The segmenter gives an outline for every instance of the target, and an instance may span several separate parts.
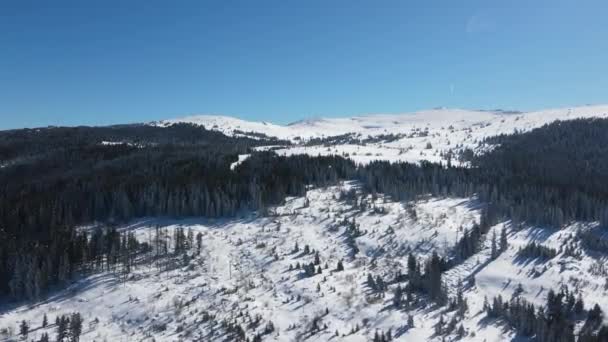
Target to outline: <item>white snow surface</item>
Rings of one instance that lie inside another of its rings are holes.
[[[261,323],[245,330],[248,336],[261,331],[268,321],[274,322],[275,332],[263,336],[263,341],[370,341],[377,330],[391,330],[395,341],[441,341],[443,337],[434,335],[434,327],[442,313],[447,322],[454,313],[432,304],[407,310],[392,307],[392,290],[398,285],[390,285],[385,297],[374,294],[366,284],[367,273],[390,280],[398,269],[406,273],[407,255],[411,251],[424,260],[434,251],[446,256],[464,231],[479,220],[479,203],[473,198],[427,198],[409,202],[394,202],[380,194],[376,199],[366,196],[367,208],[348,200],[344,194],[357,187],[357,183],[347,182],[338,186],[309,190],[306,197],[289,198],[284,205],[270,209],[271,215],[263,218],[250,213],[235,219],[142,219],[121,227],[121,231],[134,231],[141,241],[151,241],[156,226],[161,226],[170,236],[177,227],[202,233],[202,254],[196,255],[190,250],[191,259],[184,263],[181,257],[175,257],[174,267],[165,267],[163,263],[140,263],[127,278],[118,270],[84,277],[66,289],[58,290],[39,303],[4,304],[0,306],[0,329],[11,329],[16,334],[19,322],[26,319],[31,327],[30,340],[46,331],[54,338],[54,316],[79,311],[86,321],[81,341],[220,341],[227,338],[217,322],[223,319],[234,320],[247,327],[248,318],[239,314],[246,312],[251,317],[259,315]],[[489,238],[481,251],[445,273],[442,279],[451,297],[462,284],[473,284],[463,292],[470,308],[461,322],[467,333],[463,341],[502,341],[515,339],[515,333],[499,321],[488,321],[482,310],[483,298],[501,294],[507,301],[520,283],[523,288],[523,297],[535,304],[543,304],[548,290],[567,286],[583,293],[587,307],[597,302],[605,311],[608,307],[604,277],[597,277],[597,264],[605,265],[606,260],[585,252],[576,258],[563,255],[560,246],[572,240],[579,229],[596,229],[591,225],[574,224],[561,230],[533,227],[514,228],[507,221],[492,228],[498,235],[503,226],[507,228],[510,247],[496,259],[491,261]],[[519,248],[532,241],[561,250],[558,256],[546,262],[519,259],[517,255]],[[346,219],[358,223],[362,234],[354,240],[359,251],[354,257],[345,236],[345,227],[339,223]],[[303,278],[300,271],[289,267],[312,262],[316,250],[319,254],[323,273]],[[323,329],[313,334],[307,333],[316,317]],[[43,313],[47,314],[52,325],[46,328],[40,327]],[[407,314],[414,314],[414,327],[407,327]],[[335,272],[339,260],[344,264],[345,271]],[[12,341],[11,337],[0,334],[0,341]],[[215,319],[205,320],[205,314],[215,315]],[[306,245],[311,249],[309,255],[303,252]],[[293,251],[296,242],[300,248],[298,252]],[[159,326],[166,326],[165,330],[153,330]]]
[[[466,147],[479,149],[478,143],[486,137],[527,131],[558,120],[570,120],[578,118],[608,118],[608,105],[596,105],[553,109],[521,113],[506,112],[498,110],[492,111],[449,109],[435,109],[402,114],[373,114],[348,118],[325,118],[304,120],[285,126],[262,122],[253,122],[225,116],[211,115],[199,115],[151,123],[156,125],[165,126],[182,122],[202,125],[208,129],[217,130],[229,136],[247,136],[242,132],[254,132],[281,139],[290,140],[293,144],[277,151],[278,154],[342,155],[350,158],[359,163],[367,163],[374,160],[417,162],[421,160],[437,161],[445,161],[447,152],[456,152]],[[303,143],[313,138],[327,138],[344,134],[351,134],[362,142],[353,144],[329,144],[304,147]],[[363,142],[367,137],[375,137],[388,134],[399,135],[399,139],[391,141]]]

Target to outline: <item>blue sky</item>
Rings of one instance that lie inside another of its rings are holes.
[[[232,115],[246,119],[285,123],[312,116],[342,116],[369,113],[404,112],[434,107],[534,109],[608,102],[608,1],[466,1],[290,1],[134,1],[57,1],[0,0],[0,129],[53,125],[92,125],[148,121],[200,113]]]

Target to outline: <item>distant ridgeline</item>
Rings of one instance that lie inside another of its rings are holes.
[[[0,132],[0,286],[0,296],[37,299],[49,285],[65,282],[99,256],[112,254],[124,246],[114,233],[106,233],[104,242],[92,241],[92,234],[74,229],[78,225],[95,222],[118,223],[145,216],[195,216],[218,217],[233,216],[243,210],[255,210],[263,214],[268,206],[281,203],[286,196],[304,196],[307,185],[325,186],[349,179],[359,180],[366,191],[386,193],[396,200],[410,200],[422,195],[447,196],[477,196],[485,203],[480,224],[482,231],[502,219],[557,226],[576,220],[608,222],[607,203],[608,190],[608,119],[557,122],[523,134],[494,137],[486,142],[498,144],[490,153],[476,157],[470,152],[471,169],[424,162],[419,165],[378,161],[362,167],[342,157],[313,157],[304,155],[280,157],[271,152],[252,152],[251,147],[289,143],[270,139],[233,138],[196,126],[180,124],[164,128],[144,125],[31,129]],[[232,171],[230,166],[244,153],[253,154]]]

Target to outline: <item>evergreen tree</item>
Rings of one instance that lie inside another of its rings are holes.
[[[496,240],[496,235],[495,231],[493,231],[491,239],[491,257],[492,259],[496,259],[497,258],[499,253],[497,249]]]
[[[394,291],[393,294],[393,304],[395,308],[399,308],[401,305],[403,293],[403,288],[402,290],[401,286],[397,286]]]
[[[435,335],[439,336],[443,334],[445,322],[444,323],[444,318],[443,314],[441,314],[438,321],[435,325],[434,327]]]
[[[445,295],[442,288],[441,272],[442,272],[441,260],[435,251],[432,255],[425,267],[425,272],[424,276],[425,280],[425,287],[428,294],[431,299],[441,303],[445,300]]]
[[[338,271],[339,272],[344,270],[344,267],[341,260],[339,262],[338,260],[336,271]]]
[[[200,255],[202,246],[202,233],[200,232],[198,232],[196,236],[197,255]]]
[[[506,228],[507,227],[503,226],[501,231],[500,240],[500,251],[501,253],[507,250],[508,246],[508,242]]]
[[[384,291],[386,287],[384,281],[380,275],[379,274],[376,278],[376,283],[375,281],[376,287],[376,289],[379,291]]]
[[[20,335],[26,340],[29,333],[29,327],[28,323],[24,320],[23,319],[19,327]]]
[[[63,342],[67,335],[68,326],[69,322],[69,318],[65,316],[58,316],[57,321],[57,334],[56,341],[59,342]]]
[[[73,313],[71,316],[69,323],[69,329],[71,334],[71,338],[72,342],[77,342],[79,341],[82,330],[82,318],[80,314],[81,313]]]
[[[456,335],[457,333],[458,338],[460,338],[460,339],[464,337],[466,332],[465,331],[465,330],[462,324],[461,324],[458,329]]]
[[[580,292],[575,303],[574,310],[575,314],[579,315],[583,313],[584,309],[584,303],[581,295]]]

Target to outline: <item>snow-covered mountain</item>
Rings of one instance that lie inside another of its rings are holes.
[[[349,118],[326,118],[303,120],[286,126],[241,120],[231,117],[202,115],[162,121],[152,124],[164,126],[182,122],[202,125],[208,129],[218,130],[228,135],[245,135],[249,132],[260,133],[270,137],[291,140],[293,144],[276,149],[276,153],[283,155],[301,154],[320,155],[339,155],[348,157],[360,163],[367,163],[374,160],[382,160],[416,162],[423,160],[438,162],[447,160],[447,156],[464,148],[479,148],[478,143],[486,137],[527,131],[558,120],[569,120],[579,118],[608,117],[608,105],[600,105],[553,109],[522,113],[497,110],[492,111],[449,109],[435,109],[403,114],[381,114],[360,116]],[[349,134],[349,138],[334,142],[331,137]],[[314,138],[318,138],[326,140],[310,140]]]
[[[444,108],[399,114],[374,114],[344,118],[321,118],[304,120],[285,125],[280,125],[264,122],[247,121],[232,117],[215,115],[198,115],[161,121],[153,124],[164,126],[176,123],[190,123],[204,126],[208,129],[218,130],[228,135],[240,134],[238,132],[255,132],[282,139],[329,137],[350,133],[360,134],[364,136],[371,135],[408,133],[416,129],[424,130],[428,128],[430,132],[453,126],[455,130],[465,128],[479,128],[484,135],[494,135],[502,133],[511,133],[515,130],[528,130],[556,120],[567,120],[576,118],[597,117],[608,117],[608,105],[585,106],[544,110],[524,113],[498,110],[472,110],[448,109]]]
[[[166,126],[178,123],[189,123],[203,126],[208,129],[219,131],[229,136],[233,136],[242,134],[238,132],[252,132],[261,133],[272,137],[285,138],[285,127],[265,122],[256,122],[243,120],[233,117],[217,115],[198,115],[194,116],[191,116],[152,123],[153,125]]]

